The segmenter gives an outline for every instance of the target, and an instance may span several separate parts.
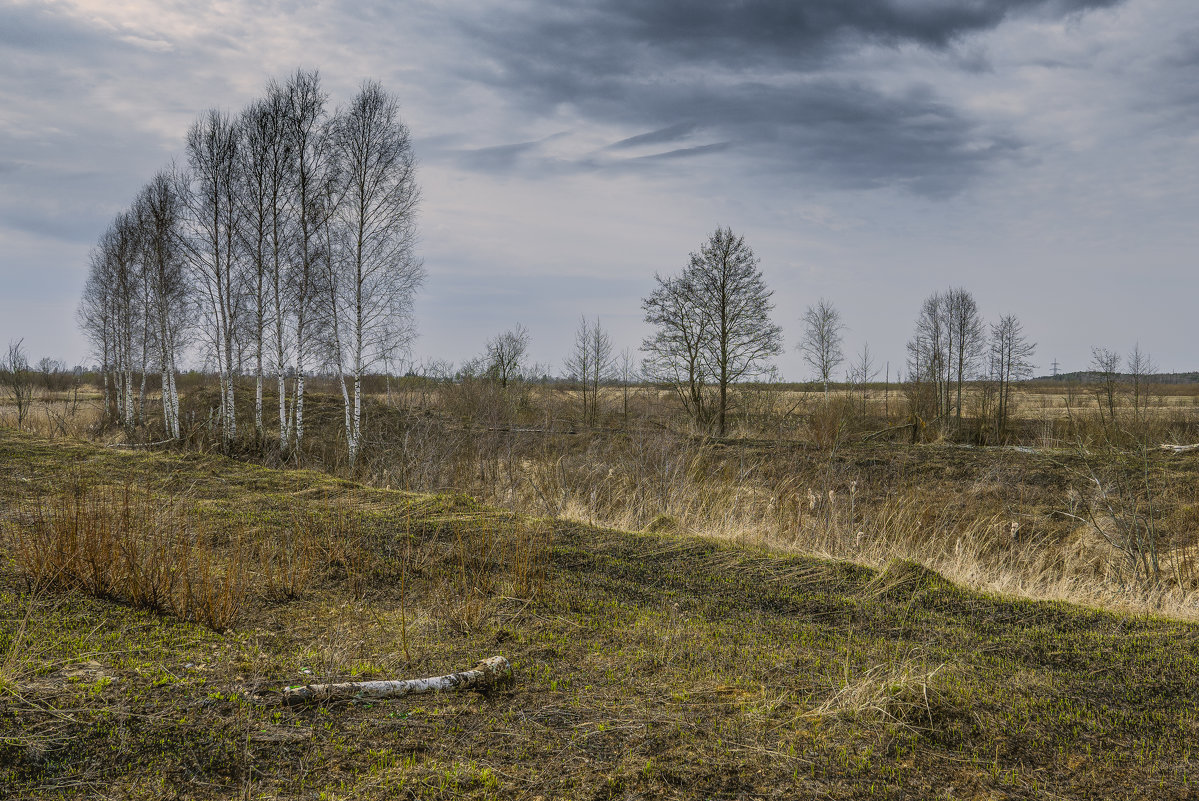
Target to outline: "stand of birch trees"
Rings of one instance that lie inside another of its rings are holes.
[[[361,445],[363,375],[405,349],[413,337],[412,302],[425,274],[415,250],[418,191],[410,133],[400,118],[397,101],[375,82],[367,81],[345,107],[332,109],[318,73],[299,70],[283,82],[269,82],[265,95],[236,115],[213,109],[199,116],[187,133],[185,166],[174,165],[152,177],[128,209],[117,214],[93,250],[78,317],[100,362],[106,415],[129,429],[146,421],[146,376],[152,371],[160,373],[163,427],[169,439],[182,436],[176,376],[186,355],[199,353],[219,378],[218,427],[227,445],[249,424],[260,439],[276,434],[281,451],[297,449],[303,442],[305,379],[316,372],[337,377],[341,385],[348,456],[352,466]],[[236,400],[253,381],[253,421],[239,421]],[[277,395],[277,421],[268,422],[263,387],[273,378]]]

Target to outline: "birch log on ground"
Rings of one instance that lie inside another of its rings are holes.
[[[472,669],[440,676],[416,679],[355,682],[293,686],[284,688],[282,701],[287,704],[303,702],[358,698],[384,699],[413,694],[453,690],[474,687],[485,687],[511,680],[512,673],[510,663],[502,656],[495,656],[481,661]]]
[[[1199,444],[1180,445],[1162,444],[1161,449],[1176,453],[1191,452],[1189,451],[1199,450]]]

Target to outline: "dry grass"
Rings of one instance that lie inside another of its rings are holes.
[[[141,485],[130,482],[121,487],[92,487],[77,480],[63,482],[63,488],[51,498],[41,498],[18,509],[4,527],[4,538],[31,592],[73,590],[194,621],[222,632],[237,620],[247,588],[248,564],[236,542],[219,550],[213,543],[214,536],[176,499],[159,497]]]
[[[901,561],[879,571],[685,534],[698,518],[645,535],[502,512],[459,494],[417,495],[368,487],[312,471],[277,471],[210,455],[109,449],[0,431],[0,511],[30,513],[40,498],[53,507],[64,474],[117,493],[126,481],[186,508],[224,559],[240,543],[252,568],[237,626],[220,634],[166,614],[69,589],[33,595],[14,562],[0,561],[0,659],[16,652],[9,693],[0,697],[0,785],[15,798],[230,798],[574,798],[938,797],[950,786],[962,797],[1185,798],[1193,792],[1194,625],[972,593],[921,565]],[[770,506],[771,464],[724,445],[707,443],[699,454],[675,439],[622,445],[643,450],[644,504],[671,504],[686,481],[726,488],[714,498],[684,495],[677,503],[708,514],[738,502],[746,520],[765,507],[789,526],[798,510]],[[861,528],[885,499],[871,473],[852,474],[883,451],[834,456],[813,451],[815,471],[787,453],[789,498],[801,500],[804,527],[828,547],[858,547],[843,535],[852,520]],[[499,652],[513,661],[516,682],[499,690],[292,708],[272,703],[280,686],[308,682],[443,674]],[[594,488],[597,515],[619,509],[626,499],[597,442],[576,439],[556,453],[569,496]],[[940,448],[889,481],[928,484],[921,470],[949,476],[980,456]],[[978,505],[1006,482],[957,478],[953,492],[976,484]],[[909,529],[919,510],[899,505],[881,530]],[[981,507],[947,508],[943,498],[941,526],[959,525]],[[808,509],[807,487],[822,498]]]
[[[52,439],[62,437],[83,437],[98,431],[102,417],[102,394],[92,386],[82,386],[78,391],[70,390],[51,391],[40,387],[34,390],[31,407],[28,411],[24,423],[25,430]],[[0,425],[16,426],[16,410],[10,399],[0,396]]]

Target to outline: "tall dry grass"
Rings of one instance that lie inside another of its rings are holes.
[[[117,487],[93,487],[71,480],[57,494],[32,502],[12,515],[4,524],[4,539],[31,592],[73,590],[170,615],[223,631],[235,623],[249,588],[248,560],[237,545],[217,548],[212,532],[177,499],[164,498],[133,482]]]
[[[971,497],[971,488],[871,477],[869,489],[857,468],[847,470],[839,452],[850,438],[844,419],[829,415],[809,417],[807,436],[815,447],[800,451],[743,446],[677,433],[664,426],[637,425],[618,431],[567,433],[544,422],[528,432],[455,429],[438,417],[407,417],[391,439],[382,433],[365,462],[374,482],[411,489],[456,488],[489,503],[523,513],[629,530],[672,531],[884,568],[895,559],[916,561],[967,587],[1015,596],[1067,600],[1101,607],[1144,610],[1186,617],[1199,617],[1199,597],[1196,593],[1194,540],[1184,519],[1170,532],[1160,530],[1161,505],[1134,465],[1121,456],[1137,438],[1090,428],[1055,431],[1053,448],[1099,460],[1102,475],[1069,475],[1069,489],[1042,490],[1035,500],[1011,503]],[[984,485],[1021,482],[1018,467],[1000,480],[978,479]],[[1158,553],[1153,571],[1143,569],[1150,547]]]
[[[1001,593],[1196,616],[1193,540],[1152,532],[1156,514],[1136,511],[1154,506],[1127,470],[1082,478],[1077,489],[1047,500],[1055,513],[1076,516],[1071,525],[1054,524],[1051,536],[1028,520],[1047,511],[1002,504],[961,506],[934,484],[887,483],[859,491],[857,475],[839,470],[837,454],[847,443],[904,421],[903,399],[897,388],[875,387],[834,391],[828,404],[817,391],[768,385],[745,391],[734,426],[735,434],[758,442],[807,443],[816,455],[799,464],[788,463],[786,454],[708,439],[679,419],[667,392],[649,387],[601,392],[604,410],[594,425],[581,426],[578,400],[569,389],[523,385],[507,394],[486,381],[423,383],[391,394],[392,405],[375,402],[368,407],[364,446],[354,476],[380,486],[419,491],[462,491],[492,505],[536,516],[634,530],[675,531],[883,567],[896,558],[917,561],[964,585]],[[1085,386],[1052,394],[1031,390],[1018,398],[1011,436],[1021,447],[1048,451],[1113,452],[1149,442],[1184,441],[1196,436],[1196,407],[1175,395],[1153,395],[1139,412],[1122,399],[1115,419],[1103,417]],[[295,597],[329,564],[353,585],[365,573],[360,552],[335,544],[354,541],[354,536],[304,538],[319,522],[307,521],[262,554],[273,597]],[[248,442],[239,452],[272,463],[301,463],[345,473],[339,399],[314,395],[308,408],[309,444],[303,452],[275,456],[261,443]],[[543,567],[533,563],[520,568],[520,595],[531,594]],[[1151,533],[1153,571],[1138,573],[1131,566],[1145,556],[1144,537]],[[496,545],[473,541],[460,543],[462,552],[493,553]],[[466,558],[458,571],[462,590],[472,584],[472,562]],[[952,439],[942,427],[917,430],[919,437]],[[194,394],[192,415],[203,419],[205,396]],[[912,432],[900,430],[884,437],[906,442]],[[461,615],[468,626],[472,613],[465,602]]]

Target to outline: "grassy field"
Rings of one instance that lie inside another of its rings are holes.
[[[0,791],[14,798],[211,798],[1194,798],[1199,628],[1191,623],[978,594],[907,561],[876,570],[673,533],[630,533],[497,511],[458,495],[421,495],[371,488],[314,472],[272,470],[208,455],[127,451],[0,430],[0,503],[5,519],[5,558],[0,574]],[[183,525],[205,544],[237,605],[223,633],[172,611],[71,590],[30,587],[17,553],[48,512],[122,494],[129,487],[176,511],[146,525]],[[315,680],[438,675],[500,653],[512,661],[515,681],[506,688],[385,701],[281,706],[278,689]]]

